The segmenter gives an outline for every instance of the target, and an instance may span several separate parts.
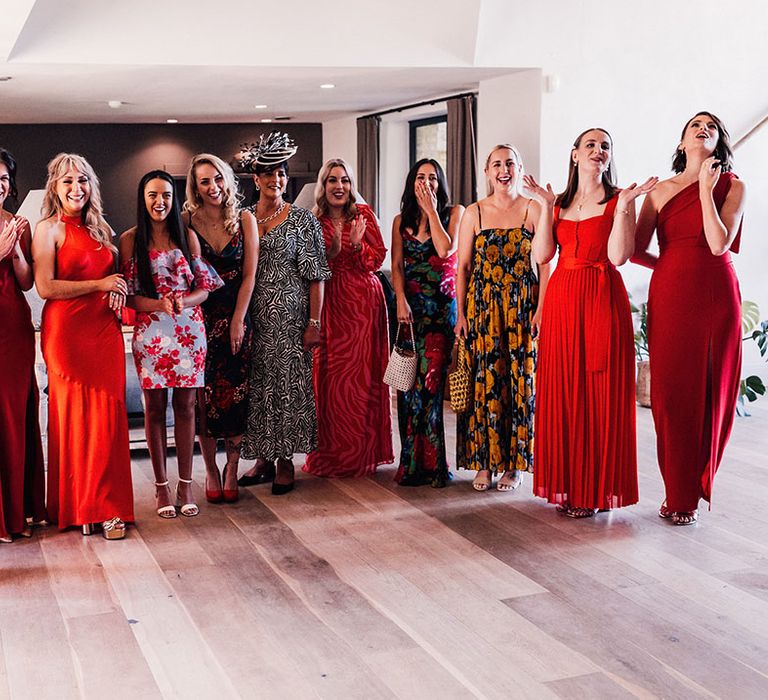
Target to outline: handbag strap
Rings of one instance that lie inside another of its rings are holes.
[[[409,328],[410,335],[410,339],[412,344],[412,347],[415,351],[415,341],[413,329],[413,323],[409,321],[407,324]],[[401,326],[406,324],[402,323],[398,323],[394,345],[394,348],[398,346],[400,331]]]

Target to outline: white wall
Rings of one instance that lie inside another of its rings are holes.
[[[357,131],[356,122],[358,114],[322,123],[322,137],[323,161],[333,158],[343,158],[355,168],[357,163]]]
[[[538,177],[540,164],[540,149],[542,78],[540,69],[532,69],[479,82],[477,119],[478,177],[478,197],[485,196],[486,187],[483,171],[486,159],[493,146],[499,143],[510,143],[518,148],[522,156],[525,169]]]

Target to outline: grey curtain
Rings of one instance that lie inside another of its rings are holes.
[[[447,178],[454,204],[468,205],[477,199],[477,178],[476,165],[477,161],[476,140],[476,96],[470,95],[447,100]]]
[[[379,212],[379,175],[380,153],[380,126],[381,118],[376,116],[357,118],[357,145],[358,151],[357,162],[358,184],[361,195],[378,216]]]

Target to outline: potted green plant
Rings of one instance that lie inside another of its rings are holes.
[[[634,339],[637,369],[636,392],[636,399],[638,404],[644,407],[650,407],[651,403],[650,394],[650,375],[647,330],[647,302],[643,302],[638,306],[630,302],[631,311],[633,315],[635,328]]]
[[[760,320],[759,306],[753,301],[744,301],[742,305],[742,324],[743,342],[751,340],[757,343],[761,357],[765,357],[768,353],[768,320]],[[762,379],[757,375],[751,375],[741,380],[737,409],[737,416],[749,416],[746,406],[746,402],[755,402],[758,397],[766,393],[766,388]]]

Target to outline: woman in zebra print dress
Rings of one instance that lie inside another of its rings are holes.
[[[258,483],[271,462],[278,462],[271,491],[278,496],[293,489],[293,453],[310,453],[317,445],[317,426],[312,378],[312,350],[320,341],[320,320],[324,281],[330,277],[320,223],[310,212],[286,203],[283,199],[288,180],[287,159],[295,153],[296,147],[285,136],[272,134],[254,147],[256,154],[251,162],[255,181],[260,197],[253,210],[257,219],[260,241],[260,257],[251,309],[256,340],[249,386],[249,411],[242,452],[243,457],[258,460],[254,469],[244,475],[245,482]]]

